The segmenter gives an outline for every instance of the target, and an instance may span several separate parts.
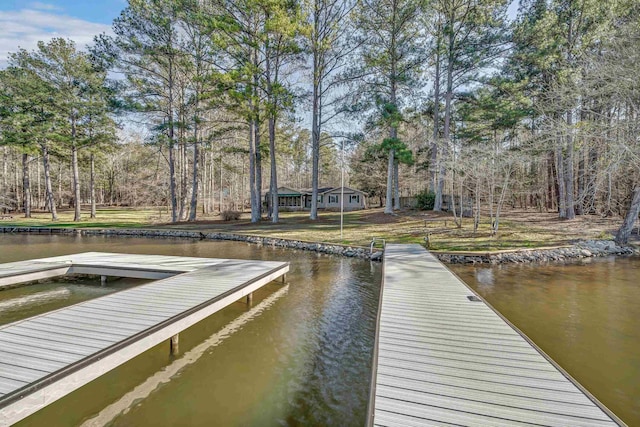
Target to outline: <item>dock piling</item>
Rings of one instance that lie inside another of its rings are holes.
[[[170,338],[170,353],[173,357],[179,354],[179,334],[176,334]]]

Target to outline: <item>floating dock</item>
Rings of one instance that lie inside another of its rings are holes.
[[[512,426],[528,425],[568,427],[573,426],[625,426],[622,422],[541,351],[525,336],[489,306],[433,256],[419,245],[389,245],[385,247],[383,281],[377,330],[368,425],[383,426]]]
[[[176,347],[180,332],[245,296],[249,302],[253,292],[268,283],[284,276],[289,271],[289,263],[280,262],[103,253],[94,252],[4,264],[0,264],[0,287],[69,274],[84,274],[155,279],[160,280],[84,302],[0,327],[0,425],[10,425],[19,421],[162,342],[169,342]]]

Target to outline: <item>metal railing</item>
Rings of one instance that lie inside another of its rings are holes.
[[[377,242],[382,242],[382,248],[383,252],[386,245],[386,240],[382,238],[373,237],[370,246],[370,255],[374,254],[373,253],[373,250],[376,243]]]

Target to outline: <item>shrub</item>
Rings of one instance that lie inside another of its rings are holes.
[[[228,210],[221,212],[222,218],[225,221],[239,220],[241,216],[241,212],[237,211]]]
[[[434,206],[435,202],[435,193],[426,190],[416,195],[417,205],[418,209],[423,210],[432,210]]]

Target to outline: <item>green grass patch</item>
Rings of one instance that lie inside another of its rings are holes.
[[[73,210],[64,210],[59,213],[60,220],[52,222],[48,213],[34,213],[33,218],[29,219],[15,217],[10,220],[0,220],[0,226],[58,227],[65,228],[143,228],[189,230],[205,232],[223,232],[298,240],[341,244],[368,247],[373,237],[385,239],[388,243],[409,243],[424,244],[428,234],[430,249],[445,251],[481,252],[563,245],[577,239],[595,239],[610,238],[612,226],[620,220],[582,217],[573,222],[559,221],[556,214],[525,211],[506,214],[501,223],[498,235],[492,237],[489,219],[484,217],[477,231],[473,232],[473,221],[466,218],[458,228],[450,215],[441,213],[407,211],[391,216],[385,215],[381,209],[346,212],[343,218],[343,234],[340,238],[340,212],[319,212],[318,221],[309,220],[309,212],[280,212],[280,222],[275,224],[265,219],[257,223],[251,223],[249,213],[245,213],[238,221],[223,221],[217,215],[201,218],[196,222],[183,222],[172,224],[166,208],[116,208],[108,207],[98,209],[96,219],[90,219],[88,212],[83,211],[82,222],[73,222]]]

